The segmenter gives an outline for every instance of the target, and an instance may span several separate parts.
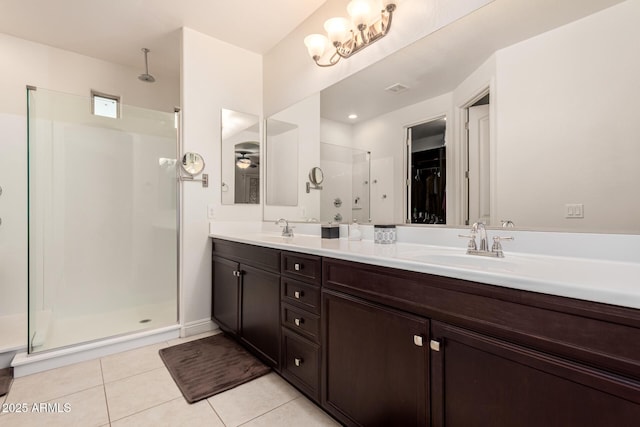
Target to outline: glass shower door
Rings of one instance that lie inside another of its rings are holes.
[[[38,88],[28,90],[29,238],[29,353],[68,346],[147,329],[177,324],[177,238],[177,187],[176,172],[177,138],[174,113],[156,111],[120,104],[118,118],[101,117],[92,113],[91,98],[67,94]]]

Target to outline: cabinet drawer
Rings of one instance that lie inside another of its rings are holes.
[[[316,314],[319,314],[320,310],[320,288],[289,278],[283,277],[281,289],[282,291],[282,301],[298,307],[303,308]]]
[[[321,277],[321,257],[318,256],[287,252],[282,252],[282,273],[287,276],[296,278],[314,284],[320,285]]]
[[[319,342],[320,328],[319,316],[298,308],[286,304],[282,304],[282,325],[287,327],[296,332],[301,334],[314,341]]]
[[[283,328],[283,350],[282,373],[285,377],[317,401],[319,400],[320,352],[320,347],[316,344],[309,341]]]
[[[280,250],[241,243],[218,239],[213,239],[213,255],[222,257],[233,260],[272,272],[279,273],[281,264],[280,257]]]

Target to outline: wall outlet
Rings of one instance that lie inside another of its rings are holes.
[[[214,206],[213,204],[209,204],[207,208],[207,217],[210,219],[214,219],[214,213],[215,215]]]
[[[565,218],[584,218],[584,205],[582,204],[566,204],[565,207]]]

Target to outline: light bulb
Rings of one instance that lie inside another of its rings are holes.
[[[349,30],[349,21],[345,18],[340,17],[336,17],[328,20],[324,23],[324,28],[327,33],[329,39],[334,46],[338,43],[341,43],[347,39],[347,35]]]
[[[251,164],[251,160],[247,158],[239,158],[236,163],[236,166],[241,169],[247,169]]]
[[[357,27],[368,24],[366,21],[369,16],[371,12],[371,8],[369,2],[365,0],[352,0],[347,7],[347,11],[353,23]]]
[[[309,54],[312,58],[320,57],[323,55],[325,48],[327,44],[327,39],[324,35],[318,34],[312,34],[305,37],[304,42],[308,50]]]

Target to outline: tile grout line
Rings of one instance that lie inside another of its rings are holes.
[[[126,419],[135,415],[139,414],[157,407],[161,406],[179,399],[185,399],[183,398],[185,397],[182,396],[175,398],[152,406],[138,411],[118,419],[114,420],[114,422],[118,422]]]
[[[296,400],[305,397],[302,395],[300,395],[296,397],[273,408],[257,416],[238,425],[238,427],[240,427],[259,418],[280,408]]]
[[[106,391],[106,384],[104,378],[104,373],[102,363],[102,358],[99,359],[101,372],[102,379],[103,393],[104,393],[105,403],[107,411],[108,423],[109,427],[111,424],[111,418],[108,399]]]
[[[227,427],[226,423],[223,421],[221,417],[215,409],[213,405],[209,400],[209,398],[205,399],[215,414],[223,425],[223,426]]]

